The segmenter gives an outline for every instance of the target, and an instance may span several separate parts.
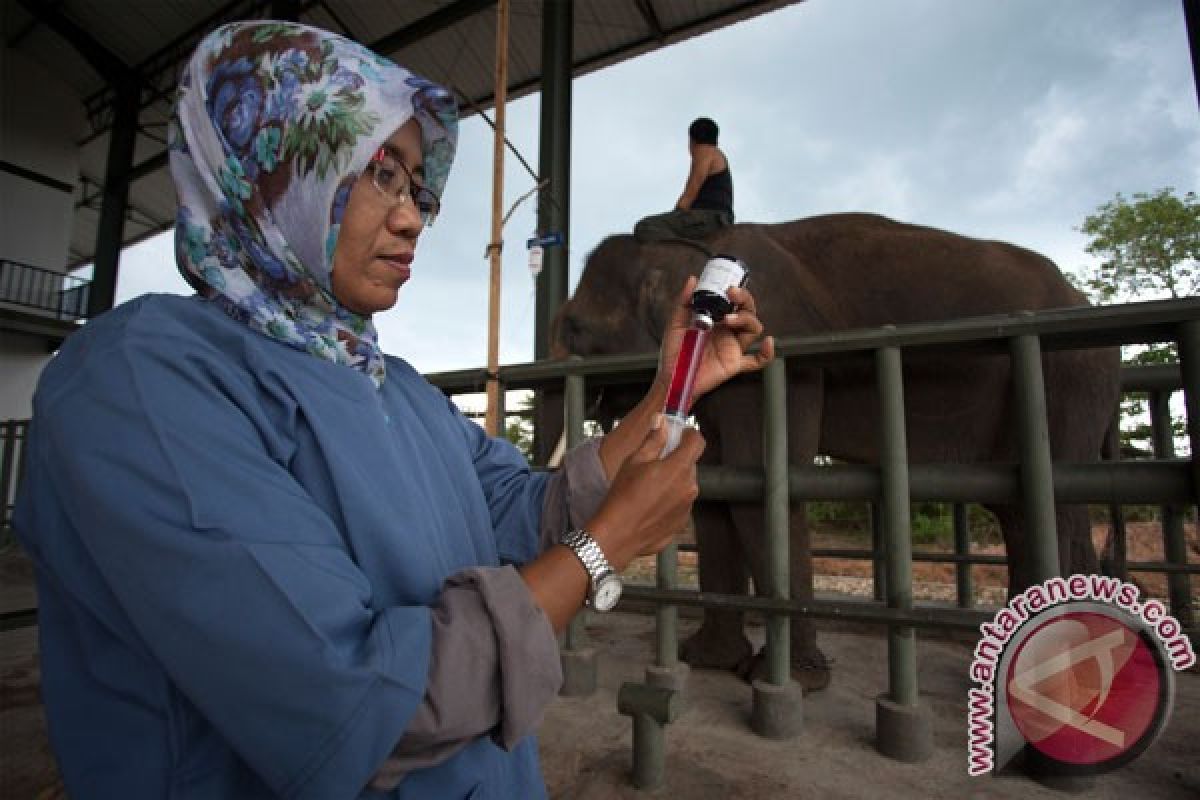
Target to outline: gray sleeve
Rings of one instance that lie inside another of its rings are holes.
[[[406,773],[442,762],[480,735],[489,734],[497,745],[509,750],[537,727],[549,702],[556,696],[562,680],[557,640],[549,622],[532,597],[516,569],[509,567],[473,568],[454,575],[447,582],[433,612],[432,652],[425,697],[400,741],[373,777],[370,788],[385,791],[395,788]]]
[[[511,567],[470,569],[449,578],[433,611],[432,653],[425,698],[396,747],[371,780],[370,788],[387,791],[398,785],[405,773],[443,762],[476,737],[489,733],[498,745],[509,749],[539,725],[544,709],[556,694],[562,679],[557,640],[547,618],[534,602],[521,576]],[[540,530],[541,552],[555,544],[569,527],[582,527],[596,512],[610,487],[598,454],[600,437],[585,441],[565,455],[563,466],[551,476],[546,488]]]
[[[596,514],[610,486],[598,453],[602,437],[595,437],[585,441],[566,454],[562,467],[552,475],[546,487],[540,533],[541,552],[555,544],[568,529],[582,526]]]

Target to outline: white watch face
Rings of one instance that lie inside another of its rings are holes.
[[[620,578],[613,573],[603,578],[596,587],[593,603],[593,608],[598,611],[608,611],[615,607],[622,592],[622,583]]]

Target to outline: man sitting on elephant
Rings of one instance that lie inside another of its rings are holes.
[[[693,121],[689,128],[689,149],[691,164],[687,181],[674,210],[666,213],[645,217],[634,227],[634,236],[642,242],[676,238],[699,239],[733,223],[733,183],[728,161],[723,152],[717,145],[719,128],[712,119],[701,117]]]

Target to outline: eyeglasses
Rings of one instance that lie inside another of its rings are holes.
[[[440,200],[433,191],[417,183],[408,169],[385,148],[380,148],[372,158],[367,167],[373,185],[390,207],[410,202],[415,204],[425,226],[432,226],[440,210]]]

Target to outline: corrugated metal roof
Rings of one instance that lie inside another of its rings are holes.
[[[165,166],[165,125],[170,113],[170,98],[184,60],[204,33],[226,20],[270,17],[272,3],[265,0],[58,0],[17,0],[0,4],[0,36],[5,44],[45,67],[78,93],[88,113],[88,129],[80,132],[80,168],[70,252],[73,265],[92,260],[111,125],[113,89],[97,63],[130,70],[142,84],[142,103],[134,160],[136,177],[131,186],[124,240],[128,245],[173,225],[175,193]],[[496,21],[495,0],[295,0],[302,22],[341,32],[462,94],[463,116],[492,107]],[[574,0],[573,72],[576,76],[801,0]],[[510,0],[509,95],[511,100],[537,90],[540,82],[542,0]],[[79,50],[94,47],[90,60]]]

